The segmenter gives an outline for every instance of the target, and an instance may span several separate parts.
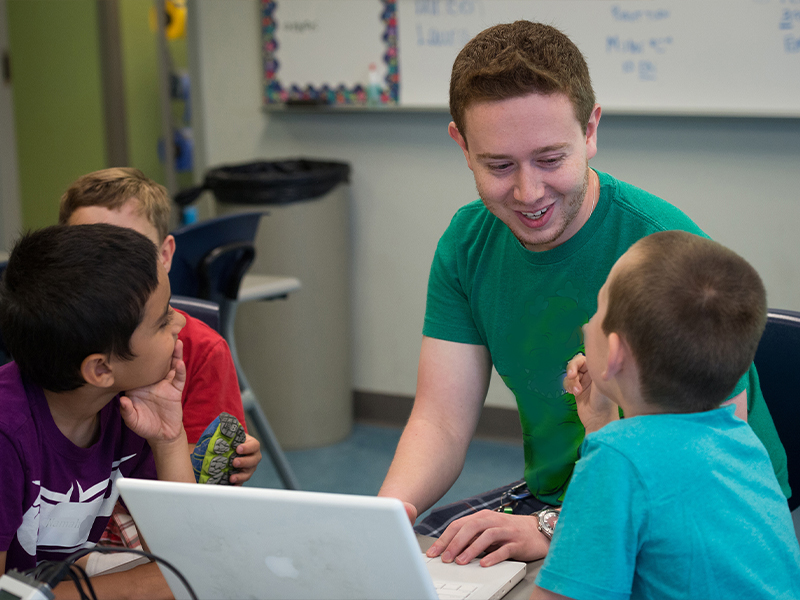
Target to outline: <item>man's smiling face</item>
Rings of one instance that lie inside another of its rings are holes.
[[[589,193],[590,172],[587,163],[596,153],[596,133],[601,111],[596,105],[585,135],[568,98],[562,94],[530,94],[526,96],[498,101],[477,103],[465,111],[466,140],[451,123],[450,134],[460,145],[473,172],[480,197],[491,212],[507,225],[526,248],[533,251],[543,251],[558,246],[574,235],[587,220],[591,212],[594,193]]]

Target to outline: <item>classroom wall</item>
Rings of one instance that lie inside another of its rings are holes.
[[[200,143],[198,172],[220,164],[300,156],[348,161],[352,165],[351,198],[352,205],[354,389],[400,395],[414,394],[428,271],[435,246],[456,208],[478,197],[460,149],[447,135],[448,113],[379,111],[359,113],[266,112],[261,109],[259,8],[257,0],[201,0],[191,3],[190,63],[194,80],[195,134]],[[800,189],[796,181],[800,160],[800,119],[667,118],[605,115],[599,128],[599,152],[591,165],[650,191],[680,207],[714,238],[736,250],[754,264],[764,278],[771,306],[800,310],[800,275],[797,226],[800,222]],[[513,407],[511,395],[495,375],[487,404]]]
[[[0,98],[0,199],[3,219],[0,249],[8,248],[17,236],[19,228],[37,228],[53,224],[57,221],[58,200],[68,185],[82,174],[109,166],[107,162],[97,0],[2,0],[2,41],[8,38],[12,78],[10,86],[3,83]],[[118,0],[121,43],[128,165],[139,168],[156,181],[165,182],[164,169],[157,152],[157,141],[161,134],[156,32],[148,22],[153,0]],[[168,43],[175,70],[186,70],[186,39],[180,38]],[[191,185],[191,175],[179,180],[185,186]]]

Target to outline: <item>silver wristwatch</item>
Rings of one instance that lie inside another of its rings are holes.
[[[560,512],[552,507],[546,507],[534,513],[538,520],[538,530],[544,534],[548,539],[552,539],[556,523]]]

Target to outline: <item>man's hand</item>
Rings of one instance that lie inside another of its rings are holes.
[[[415,524],[418,514],[416,507],[412,504],[404,501],[403,504],[412,526]]]
[[[172,442],[178,439],[183,432],[181,398],[186,379],[186,369],[182,359],[183,342],[177,339],[172,358],[171,369],[162,381],[147,386],[128,391],[120,400],[120,411],[126,425],[137,434],[150,442]]]
[[[582,354],[578,354],[568,363],[563,385],[565,390],[575,396],[578,415],[585,429],[587,434],[598,430],[610,422],[619,419],[619,413],[617,405],[611,400],[602,394],[593,383],[586,365],[586,357]]]
[[[528,562],[543,558],[549,549],[550,541],[544,534],[539,531],[537,517],[533,515],[514,515],[487,510],[483,510],[452,522],[437,541],[426,552],[428,557],[441,556],[443,562],[450,562],[454,561],[458,564],[466,564],[483,552],[488,552],[480,561],[481,566],[487,567],[508,559],[518,560]]]
[[[237,473],[231,474],[230,481],[233,485],[242,485],[251,478],[262,457],[259,440],[247,434],[244,442],[238,445],[235,450],[237,454],[233,461],[233,467],[239,470]]]

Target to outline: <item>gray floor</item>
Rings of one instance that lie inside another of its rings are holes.
[[[401,431],[396,428],[356,423],[350,436],[342,442],[329,446],[314,449],[286,451],[287,458],[304,490],[368,495],[376,495],[392,459]],[[521,478],[524,464],[522,446],[509,443],[474,439],[469,449],[464,469],[460,477],[451,489],[437,505],[444,504],[504,485]],[[282,488],[281,482],[271,463],[266,455],[248,484],[257,487]]]

